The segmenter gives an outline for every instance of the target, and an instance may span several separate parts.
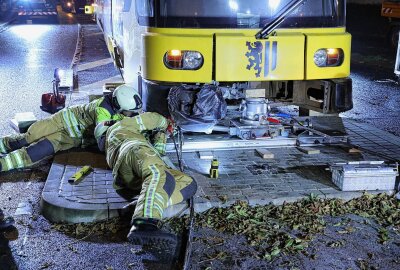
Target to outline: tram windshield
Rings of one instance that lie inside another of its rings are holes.
[[[261,28],[270,21],[274,19],[276,15],[288,6],[294,0],[190,0],[136,0],[136,11],[141,25],[155,27],[182,28]],[[308,0],[288,16],[278,28],[306,28],[339,27],[345,25],[345,0]]]

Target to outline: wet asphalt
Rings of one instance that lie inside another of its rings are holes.
[[[400,136],[400,87],[394,73],[396,50],[389,45],[387,35],[389,25],[387,19],[380,17],[380,6],[368,6],[361,8],[357,5],[350,5],[348,8],[348,30],[353,36],[352,44],[351,77],[353,80],[353,95],[354,107],[352,110],[342,114],[343,117],[347,117],[368,123],[378,128]]]
[[[56,230],[39,214],[40,196],[48,170],[48,163],[38,169],[0,175],[0,206],[7,215],[13,215],[19,204],[23,202],[32,206],[31,214],[16,217],[18,227],[20,231],[20,238],[11,245],[14,257],[20,269],[167,269],[166,265],[158,262],[156,256],[149,254],[136,255],[132,253],[132,246],[125,241],[113,242],[102,240],[79,241]],[[70,16],[62,17],[61,25],[13,25],[0,28],[0,107],[2,115],[0,119],[0,136],[13,132],[7,122],[18,112],[32,111],[38,118],[48,117],[47,113],[41,111],[39,107],[42,93],[51,91],[54,67],[66,68],[70,66],[75,49],[77,32],[76,20]],[[354,109],[341,115],[369,123],[400,136],[400,89],[393,74],[395,53],[385,41],[385,33],[386,21],[380,18],[377,7],[370,7],[360,12],[360,6],[351,6],[348,11],[349,32],[353,34],[352,75],[353,85]]]
[[[42,94],[48,92],[52,92],[52,81],[55,68],[69,68],[76,47],[77,29],[77,25],[12,25],[0,34],[0,74],[1,78],[0,91],[0,106],[2,114],[0,118],[0,135],[6,135],[12,131],[9,126],[9,120],[18,112],[33,112],[38,119],[49,116],[39,109]]]

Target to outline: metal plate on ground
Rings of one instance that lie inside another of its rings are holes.
[[[310,119],[313,126],[313,128],[326,134],[330,136],[343,136],[347,135],[346,129],[345,129],[342,118],[337,116],[311,116]]]
[[[185,135],[185,139],[183,147],[183,152],[189,152],[219,150],[247,149],[264,148],[292,147],[296,146],[296,138],[287,138],[281,137],[272,139],[270,138],[263,138],[252,140],[244,140],[234,137],[227,135]],[[167,152],[174,152],[175,150],[173,142],[167,142]]]

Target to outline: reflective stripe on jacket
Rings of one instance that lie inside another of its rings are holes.
[[[69,135],[73,138],[81,138],[82,136],[81,129],[83,130],[86,127],[81,128],[79,122],[78,121],[73,112],[67,109],[62,111],[62,113],[66,129],[68,130]]]

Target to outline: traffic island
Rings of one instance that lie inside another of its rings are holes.
[[[70,223],[89,222],[106,219],[118,216],[117,208],[118,210],[127,202],[116,194],[112,186],[112,172],[108,168],[103,154],[96,152],[87,152],[72,151],[55,155],[42,195],[41,207],[43,215],[49,220],[53,222],[65,222]],[[78,184],[70,184],[68,181],[75,173],[85,165],[91,166],[94,170],[89,174]]]

